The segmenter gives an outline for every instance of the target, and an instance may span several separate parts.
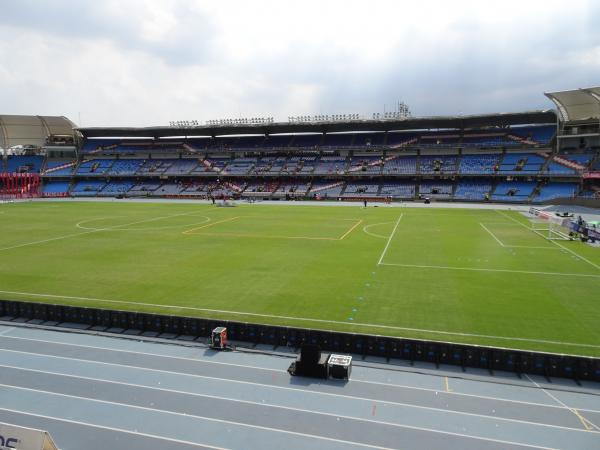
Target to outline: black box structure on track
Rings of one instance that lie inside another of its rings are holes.
[[[340,353],[418,361],[467,367],[513,372],[600,382],[600,358],[556,354],[422,340],[267,325],[222,320],[174,316],[135,312],[0,299],[0,320],[63,326],[134,335],[151,332],[159,336],[163,334],[186,340],[211,337],[211,331],[218,327],[227,327],[228,340],[259,344],[300,348],[306,344],[316,345],[325,352]]]

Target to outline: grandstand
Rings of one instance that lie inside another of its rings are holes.
[[[195,127],[193,138],[180,138],[188,131],[170,127],[140,128],[77,128],[80,144],[70,153],[58,152],[47,142],[37,148],[46,149],[45,155],[34,152],[24,155],[8,154],[1,160],[1,172],[39,174],[43,182],[38,194],[44,196],[103,197],[125,196],[201,198],[218,197],[247,197],[267,199],[297,198],[314,199],[368,199],[416,200],[425,196],[441,201],[536,203],[565,198],[596,198],[596,181],[592,175],[600,166],[600,142],[584,136],[574,145],[571,136],[558,135],[554,110],[496,115],[336,123],[326,125],[274,123],[259,129],[250,125],[242,127],[222,126]]]

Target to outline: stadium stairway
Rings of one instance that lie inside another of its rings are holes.
[[[549,165],[553,160],[551,156],[548,153],[539,151],[541,152],[536,152],[537,155],[542,157],[546,159],[545,160],[543,164],[542,164],[538,173],[542,174],[546,172]]]
[[[562,157],[558,155],[554,155],[552,158],[553,161],[557,163],[572,169],[574,169],[578,171],[582,171],[585,170],[585,166],[582,165],[576,162]]]
[[[363,167],[364,166],[358,166],[359,165],[352,167],[352,166],[348,169],[348,173],[361,171]],[[377,160],[375,160],[367,164],[367,167],[373,167],[381,164],[381,159]],[[386,162],[389,160],[396,158],[394,157],[390,157],[383,160]]]
[[[531,139],[522,137],[515,135],[511,134],[507,134],[507,137],[512,140],[522,144],[531,145],[539,145],[540,143]]]
[[[400,148],[401,148],[417,143],[419,139],[418,137],[414,137],[414,138],[408,140],[397,144],[392,145],[389,147],[393,149]]]
[[[183,148],[192,153],[198,154],[199,152],[200,154],[200,150],[197,149],[190,145],[186,143],[182,144]]]
[[[70,167],[73,167],[78,164],[76,160],[64,164],[47,169],[46,169],[42,171],[42,175],[46,175],[60,170],[66,169]],[[81,162],[86,162],[87,160],[85,159]]]
[[[315,193],[330,189],[336,187],[340,186],[344,184],[344,181],[340,181],[316,188],[310,190],[310,194]]]
[[[246,189],[232,182],[228,182],[230,181],[222,183],[224,186],[229,189],[236,192],[237,193],[241,193]]]
[[[219,173],[220,170],[219,167],[215,167],[211,162],[206,159],[202,159],[201,164],[205,167],[210,171],[217,173]]]

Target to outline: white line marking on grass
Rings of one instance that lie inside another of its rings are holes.
[[[156,227],[132,228],[115,228],[114,231],[151,231],[168,229],[177,228],[188,227],[196,225],[200,225],[210,221],[211,219],[206,216],[198,216],[204,219],[202,222],[198,222],[178,225],[172,225],[160,227]],[[110,217],[106,217],[90,219],[78,222],[75,227],[85,230],[99,231],[101,228],[83,226],[83,224],[88,223],[93,221],[97,221],[105,219],[113,219],[118,216],[114,216]],[[117,217],[123,217],[122,215]]]
[[[190,414],[173,411],[123,403],[118,402],[91,398],[30,388],[0,384],[2,386],[11,389],[47,394],[51,396],[87,401],[88,402],[119,406],[132,409],[153,412],[173,416],[184,417],[194,419],[199,419],[211,422],[233,425],[248,428],[258,429],[273,432],[288,434],[339,443],[384,450],[393,450],[388,448],[374,445],[344,440],[306,433],[245,423],[223,419],[218,419],[213,417]],[[475,439],[488,440],[491,439],[465,435],[465,437],[470,437]],[[438,431],[437,432],[445,434],[453,434],[453,433]],[[399,426],[403,428],[413,428],[408,426]],[[503,442],[509,444],[515,444],[517,443]],[[537,449],[543,447],[533,447]]]
[[[564,408],[572,412],[580,421],[583,425],[587,432],[593,429],[600,431],[600,427],[599,427],[587,419],[582,416],[577,410],[568,406],[563,402],[556,397],[545,389],[543,388],[536,382],[527,374],[525,373],[525,377],[538,388],[540,389],[552,399]]]
[[[384,257],[395,233],[400,222],[404,214],[405,213],[401,213],[396,222],[391,234],[390,235],[387,242],[385,247],[378,261],[377,265],[381,265]]]
[[[490,230],[486,227],[484,223],[480,222],[480,225],[499,243],[502,247],[509,248],[515,248],[538,249],[543,249],[558,250],[553,247],[549,246],[538,246],[516,245],[507,245],[501,242],[499,238]],[[485,222],[489,225],[503,225],[516,226],[516,224],[504,223],[489,223]]]
[[[429,265],[408,264],[392,263],[381,263],[382,266],[391,266],[411,268],[434,269],[455,270],[472,271],[491,272],[508,273],[527,274],[540,275],[563,276],[581,277],[596,278],[600,278],[600,275],[590,274],[569,273],[534,271],[503,269],[484,268],[462,267],[449,266]]]
[[[171,389],[164,387],[151,386],[99,378],[89,377],[36,369],[23,368],[14,366],[1,364],[0,366],[24,371],[84,380],[124,386],[192,396],[226,401],[298,412],[332,417],[336,417],[363,422],[379,424],[387,426],[405,428],[404,424],[365,418],[358,416],[350,416],[315,410],[310,410],[278,404],[252,401],[201,393]],[[511,418],[459,411],[392,401],[386,401],[383,403],[402,407],[422,409],[432,411],[471,416],[505,422],[510,422],[580,432],[584,431],[578,428],[529,421]],[[85,397],[73,396],[69,394],[56,393],[52,391],[41,390],[40,392],[45,393],[70,397],[83,398],[94,401],[104,402],[105,400],[92,399]],[[37,392],[37,389],[4,384],[0,383],[0,386]],[[372,403],[373,399],[368,399],[356,397],[350,397],[359,402],[365,401]],[[304,391],[320,395],[319,391]],[[559,409],[568,409],[560,406]],[[260,385],[267,387],[269,385]]]
[[[235,216],[208,224],[193,228],[183,231],[182,234],[194,234],[193,232],[196,230],[207,228],[211,227],[218,224],[227,222],[235,220],[241,218],[241,216]]]
[[[558,243],[551,239],[550,242],[567,251],[596,268],[596,269],[600,270],[600,266],[594,263],[570,249]],[[531,231],[529,227],[521,222],[500,211],[494,210],[499,214],[526,228],[526,229]]]
[[[225,233],[195,232],[185,233],[191,235],[207,236],[230,237],[244,237],[268,239],[279,239],[302,240],[316,240],[337,241],[341,240],[340,238],[326,237],[295,236],[289,236],[267,235],[263,234],[241,233]]]
[[[133,225],[155,221],[180,216],[192,214],[193,213],[184,213],[182,214],[177,214],[169,216],[156,217],[139,221],[133,222],[126,224],[119,225],[87,231],[65,235],[47,239],[29,242],[25,243],[2,248],[0,248],[0,251],[8,250],[50,242],[60,240],[67,239],[67,238],[85,235],[99,232],[112,230],[120,227],[124,227]]]
[[[159,440],[198,447],[209,448],[215,450],[229,450],[223,447],[218,447],[207,444],[200,443],[171,438],[160,435],[156,435],[135,431],[129,430],[122,428],[111,427],[92,423],[62,418],[35,413],[25,412],[24,411],[0,407],[0,410],[13,413],[57,421],[72,424],[95,428],[112,431],[120,432],[133,435],[146,437]]]
[[[369,232],[368,230],[372,227],[373,227],[381,225],[386,225],[394,222],[385,222],[383,223],[378,223],[364,226],[362,231],[371,236],[384,239],[388,239],[390,237],[388,236],[384,236]]]
[[[600,345],[584,344],[524,338],[487,335],[414,328],[385,325],[381,325],[355,322],[350,324],[342,321],[276,315],[203,308],[184,306],[153,304],[152,303],[118,300],[114,300],[93,298],[86,297],[31,293],[24,292],[0,290],[0,293],[32,297],[72,300],[77,300],[117,304],[154,307],[160,309],[165,309],[184,310],[202,312],[231,314],[243,316],[269,318],[319,323],[336,324],[350,326],[364,327],[418,332],[435,334],[496,339],[562,345],[578,347],[600,348]]]
[[[484,224],[480,222],[480,224],[484,229],[486,231],[501,245],[499,246],[505,247],[505,246],[500,240],[500,239],[495,236]]]
[[[341,240],[342,240],[350,234],[356,227],[360,225],[363,221],[364,220],[360,219],[345,233],[338,239]]]

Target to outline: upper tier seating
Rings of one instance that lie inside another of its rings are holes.
[[[45,183],[44,183],[42,191],[44,195],[52,196],[53,195],[60,195],[67,194],[70,186],[70,182],[58,181],[50,181]]]
[[[70,193],[74,196],[94,196],[106,185],[106,181],[102,180],[94,180],[90,181],[78,181],[72,189]]]
[[[278,196],[282,197],[287,195],[292,196],[305,196],[311,184],[307,182],[305,183],[291,181],[289,182],[285,182],[280,184],[274,193],[277,197]]]
[[[142,175],[158,175],[162,174],[170,168],[176,160],[162,159],[149,159],[142,164],[137,171],[137,174]]]
[[[415,184],[410,182],[397,182],[393,183],[387,183],[382,185],[380,192],[380,196],[390,196],[394,198],[404,198],[406,199],[415,197]]]
[[[179,159],[173,161],[170,165],[164,172],[165,175],[182,175],[187,174],[193,171],[200,164],[198,160],[194,159]]]
[[[417,156],[400,156],[392,159],[386,160],[382,169],[382,174],[416,174],[417,160]]]
[[[596,154],[590,153],[580,153],[578,154],[560,154],[559,156],[570,161],[572,161],[585,167],[588,167],[591,162],[594,158]]]
[[[462,155],[459,167],[459,172],[462,174],[493,174],[499,162],[502,155],[500,154],[481,154],[479,155]]]
[[[250,172],[257,163],[257,158],[236,158],[227,164],[223,169],[221,173],[225,175],[244,175]]]
[[[556,125],[542,125],[540,126],[510,127],[509,134],[514,135],[518,137],[526,139],[539,144],[549,144],[556,132]]]
[[[313,174],[341,174],[345,173],[347,164],[346,159],[342,157],[336,156],[324,156],[320,158],[320,159],[314,170]]]
[[[578,187],[576,183],[556,183],[550,182],[540,188],[538,195],[532,200],[541,202],[558,198],[570,198],[575,197]]]
[[[49,159],[46,163],[46,168],[43,175],[50,176],[68,176],[72,174],[74,169],[76,165],[76,161],[69,159]]]
[[[514,202],[520,202],[527,201],[536,186],[537,183],[533,181],[506,181],[498,184],[492,196],[492,200]]]
[[[456,173],[456,157],[452,156],[421,156],[419,161],[420,173],[425,174],[433,174],[437,173],[444,174],[451,174]]]
[[[183,189],[182,183],[169,182],[163,184],[157,189],[153,192],[153,196],[165,196],[178,195]]]
[[[131,175],[135,174],[138,171],[145,161],[141,159],[126,159],[124,160],[115,160],[111,167],[110,167],[106,173],[110,175],[118,175],[122,176]]]
[[[114,196],[127,193],[130,190],[134,183],[130,181],[111,181],[104,186],[98,193],[99,196]]]
[[[318,196],[322,198],[335,198],[339,197],[344,186],[343,182],[322,181],[313,182],[309,195],[314,195]]]
[[[562,175],[577,174],[577,170],[563,165],[553,161],[551,161],[546,167],[543,173],[550,176],[553,175]]]
[[[452,183],[448,182],[438,181],[440,182],[426,181],[420,184],[419,188],[419,192],[422,196],[436,198],[450,198],[452,194]]]
[[[127,195],[134,196],[139,195],[144,196],[149,195],[153,193],[161,186],[161,182],[149,181],[145,181],[136,184],[132,186]]]
[[[508,175],[511,174],[529,174],[534,175],[539,172],[545,160],[545,158],[539,155],[530,153],[506,153],[499,166],[499,173]]]
[[[382,167],[382,156],[359,156],[355,155],[352,159],[350,163],[350,167],[348,170],[348,172],[360,174],[380,174]]]
[[[482,201],[486,199],[486,194],[489,194],[492,188],[491,182],[487,181],[460,181],[457,186],[454,196],[455,199],[466,200]]]
[[[39,173],[42,167],[44,158],[43,156],[32,156],[10,155],[8,158],[7,164],[4,170],[9,173]],[[0,154],[0,160],[1,158],[1,152]]]
[[[115,160],[109,159],[93,159],[91,160],[85,161],[80,164],[77,170],[77,175],[105,175],[111,167]]]
[[[344,197],[376,197],[379,190],[379,184],[371,183],[365,184],[367,183],[355,182],[348,182],[343,194]]]

